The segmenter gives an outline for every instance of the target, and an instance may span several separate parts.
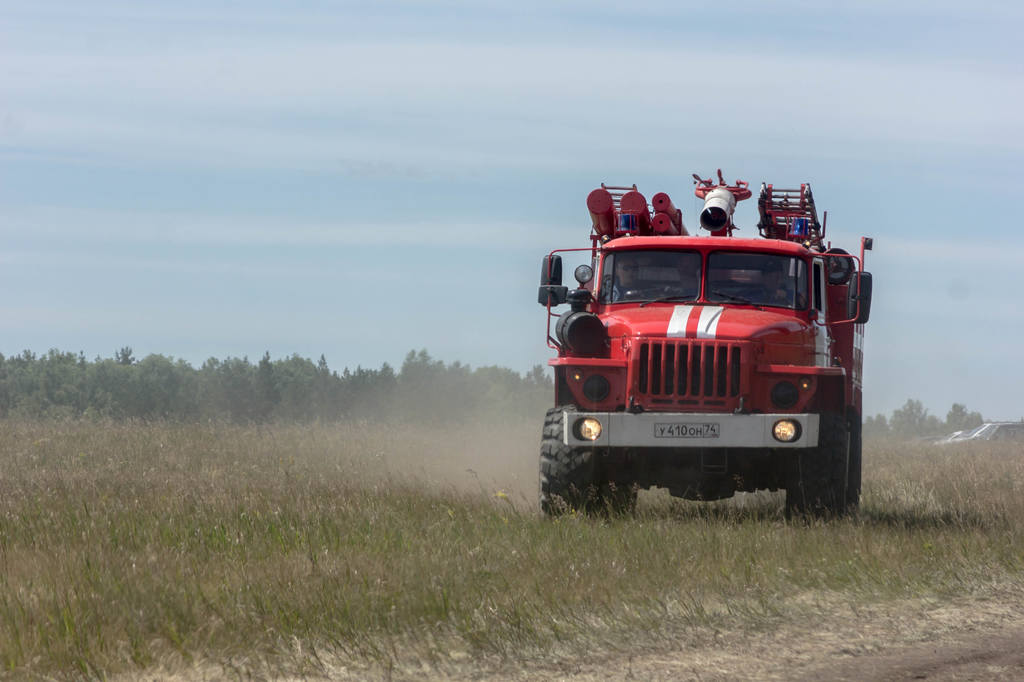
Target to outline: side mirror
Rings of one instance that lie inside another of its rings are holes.
[[[872,275],[868,272],[854,272],[849,283],[847,303],[847,318],[851,319],[858,324],[868,323],[870,313],[872,294]],[[859,315],[858,312],[858,301],[859,303]]]
[[[562,282],[562,261],[561,256],[556,254],[543,257],[540,283],[542,286],[549,285],[561,286]]]
[[[555,306],[566,303],[568,299],[568,287],[560,285],[552,285],[540,285],[538,293],[538,302],[543,306]]]

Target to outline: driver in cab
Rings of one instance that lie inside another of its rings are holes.
[[[770,306],[793,307],[794,300],[793,279],[784,275],[782,262],[768,262],[763,273],[762,284],[763,288],[762,297],[762,303]]]
[[[665,298],[684,300],[693,300],[698,296],[699,278],[692,262],[678,254],[638,253],[623,253],[616,256],[611,302],[644,301]]]
[[[615,273],[612,296],[612,302],[617,302],[636,299],[641,297],[644,289],[649,285],[640,277],[641,269],[650,267],[649,258],[640,256],[630,258],[619,256],[615,263]]]

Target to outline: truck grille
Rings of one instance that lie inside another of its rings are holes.
[[[688,399],[679,402],[704,402],[709,400],[724,401],[737,397],[741,394],[743,344],[738,343],[686,340],[674,340],[654,341],[646,340],[641,342],[634,366],[635,385],[639,394],[652,397]],[[662,399],[653,402],[668,402]]]

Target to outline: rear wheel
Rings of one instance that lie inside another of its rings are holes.
[[[819,444],[816,448],[794,451],[787,471],[786,506],[786,516],[807,515],[818,517],[840,516],[846,513],[848,506],[848,483],[850,471],[850,427],[844,415],[823,412],[820,416],[819,429]]]
[[[851,513],[855,513],[859,508],[861,493],[862,465],[862,426],[861,415],[851,410],[849,414],[849,450],[848,473],[846,496],[846,509]]]

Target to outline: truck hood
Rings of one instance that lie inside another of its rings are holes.
[[[615,338],[636,336],[731,340],[754,340],[777,344],[813,344],[815,332],[813,326],[790,315],[767,310],[696,304],[664,305],[655,304],[644,307],[635,306],[620,308],[602,315],[610,337]]]

